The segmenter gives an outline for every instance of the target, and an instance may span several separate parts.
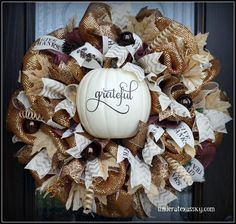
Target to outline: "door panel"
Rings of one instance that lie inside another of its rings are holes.
[[[233,146],[233,123],[232,121],[227,124],[228,134],[224,134],[223,142],[217,150],[215,159],[206,171],[206,182],[204,183],[203,200],[203,206],[211,206],[215,207],[216,213],[203,213],[203,220],[219,220],[232,219],[233,215],[233,158],[234,160],[233,151],[234,147]],[[235,43],[233,39],[234,35],[233,30],[233,3],[208,3],[206,6],[206,17],[205,26],[206,32],[209,32],[209,37],[207,47],[221,62],[221,71],[216,80],[220,85],[221,89],[226,92],[232,106],[229,113],[233,116],[234,101],[233,98],[234,79],[235,75],[233,69],[235,63],[233,59],[233,47]]]

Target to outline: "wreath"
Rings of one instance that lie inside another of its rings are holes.
[[[82,207],[85,214],[93,212],[106,217],[125,217],[136,216],[142,218],[150,215],[150,208],[166,206],[177,198],[176,193],[196,182],[204,182],[204,170],[213,160],[217,145],[221,142],[222,134],[226,132],[225,124],[232,119],[227,111],[230,106],[226,95],[213,80],[220,71],[220,63],[205,47],[208,33],[193,35],[189,29],[177,22],[162,16],[158,9],[142,8],[137,15],[128,17],[128,22],[121,27],[112,20],[111,7],[103,3],[90,3],[78,27],[73,17],[66,26],[36,40],[24,56],[20,78],[21,88],[15,91],[9,103],[7,122],[8,129],[14,134],[13,142],[21,141],[26,144],[16,153],[19,163],[26,164],[25,169],[29,169],[37,184],[37,190],[46,195],[59,198],[65,205],[66,209],[77,210]]]

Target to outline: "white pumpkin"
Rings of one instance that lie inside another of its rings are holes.
[[[147,85],[144,80],[140,82],[134,73],[119,69],[115,69],[111,68],[107,69],[103,68],[99,68],[91,71],[82,79],[78,88],[76,101],[78,113],[82,124],[86,131],[93,136],[99,138],[126,138],[134,136],[137,132],[138,125],[139,121],[147,122],[150,114],[151,104],[151,96]]]

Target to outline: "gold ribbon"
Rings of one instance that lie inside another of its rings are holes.
[[[119,170],[118,172],[113,171],[109,171],[109,177],[104,181],[102,177],[100,177],[94,178],[93,184],[94,186],[94,190],[95,194],[102,195],[110,195],[115,193],[119,190],[120,190],[123,185],[124,185],[125,181],[126,174],[126,170],[124,162],[122,162],[118,165],[120,165]],[[116,160],[117,156],[118,145],[111,141],[105,146],[104,151],[109,152]]]
[[[145,123],[141,121],[140,121],[138,126],[138,130],[137,134],[133,137],[132,138],[124,139],[122,140],[122,144],[130,150],[134,156],[136,155],[139,149],[143,148],[145,144],[147,131],[148,129],[148,125]]]
[[[103,36],[107,36],[112,39],[116,40],[119,33],[121,32],[120,29],[113,24],[111,18],[110,6],[104,3],[90,3],[80,23],[79,28],[79,34],[81,38],[84,42],[88,42],[98,49],[102,49],[102,41],[101,37]]]
[[[133,195],[128,193],[124,190],[120,189],[117,193],[107,196],[107,205],[105,205],[102,203],[97,201],[96,203],[97,207],[97,214],[100,215],[107,217],[114,217],[112,218],[119,217],[133,217],[135,214],[133,198],[134,197]]]

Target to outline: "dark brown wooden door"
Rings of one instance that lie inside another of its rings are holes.
[[[45,205],[45,210],[37,210],[38,206],[44,206],[43,203],[35,207],[35,188],[33,180],[29,173],[24,169],[23,165],[19,165],[13,156],[20,147],[20,143],[13,144],[11,140],[12,135],[6,131],[5,124],[7,107],[11,95],[19,85],[17,81],[23,55],[34,40],[35,20],[35,5],[32,3],[5,3],[2,5],[3,31],[2,35],[3,41],[2,52],[3,60],[3,70],[1,76],[2,92],[3,96],[2,100],[2,119],[1,123],[3,132],[2,139],[2,168],[3,186],[2,184],[3,207],[2,220],[8,221],[43,220],[47,219],[60,221],[67,220],[84,220],[89,219],[78,213],[74,213],[65,211],[58,216],[62,209],[58,212],[53,208],[54,202],[49,202],[51,206]],[[194,199],[193,206],[206,206],[215,207],[216,211],[212,213],[194,214],[190,216],[190,220],[233,220],[233,125],[233,121],[227,125],[228,134],[224,136],[221,146],[218,148],[215,160],[206,171],[206,183],[202,184],[195,184],[193,194]],[[220,84],[222,89],[226,91],[233,108],[234,107],[233,94],[233,70],[234,66],[233,57],[234,36],[233,29],[233,17],[234,7],[233,3],[196,3],[196,31],[210,32],[207,47],[216,57],[220,59],[222,66],[221,72],[217,80]],[[108,220],[101,217],[95,217],[95,220]],[[231,109],[231,116],[233,113],[233,109]],[[92,221],[92,216],[88,218]]]

